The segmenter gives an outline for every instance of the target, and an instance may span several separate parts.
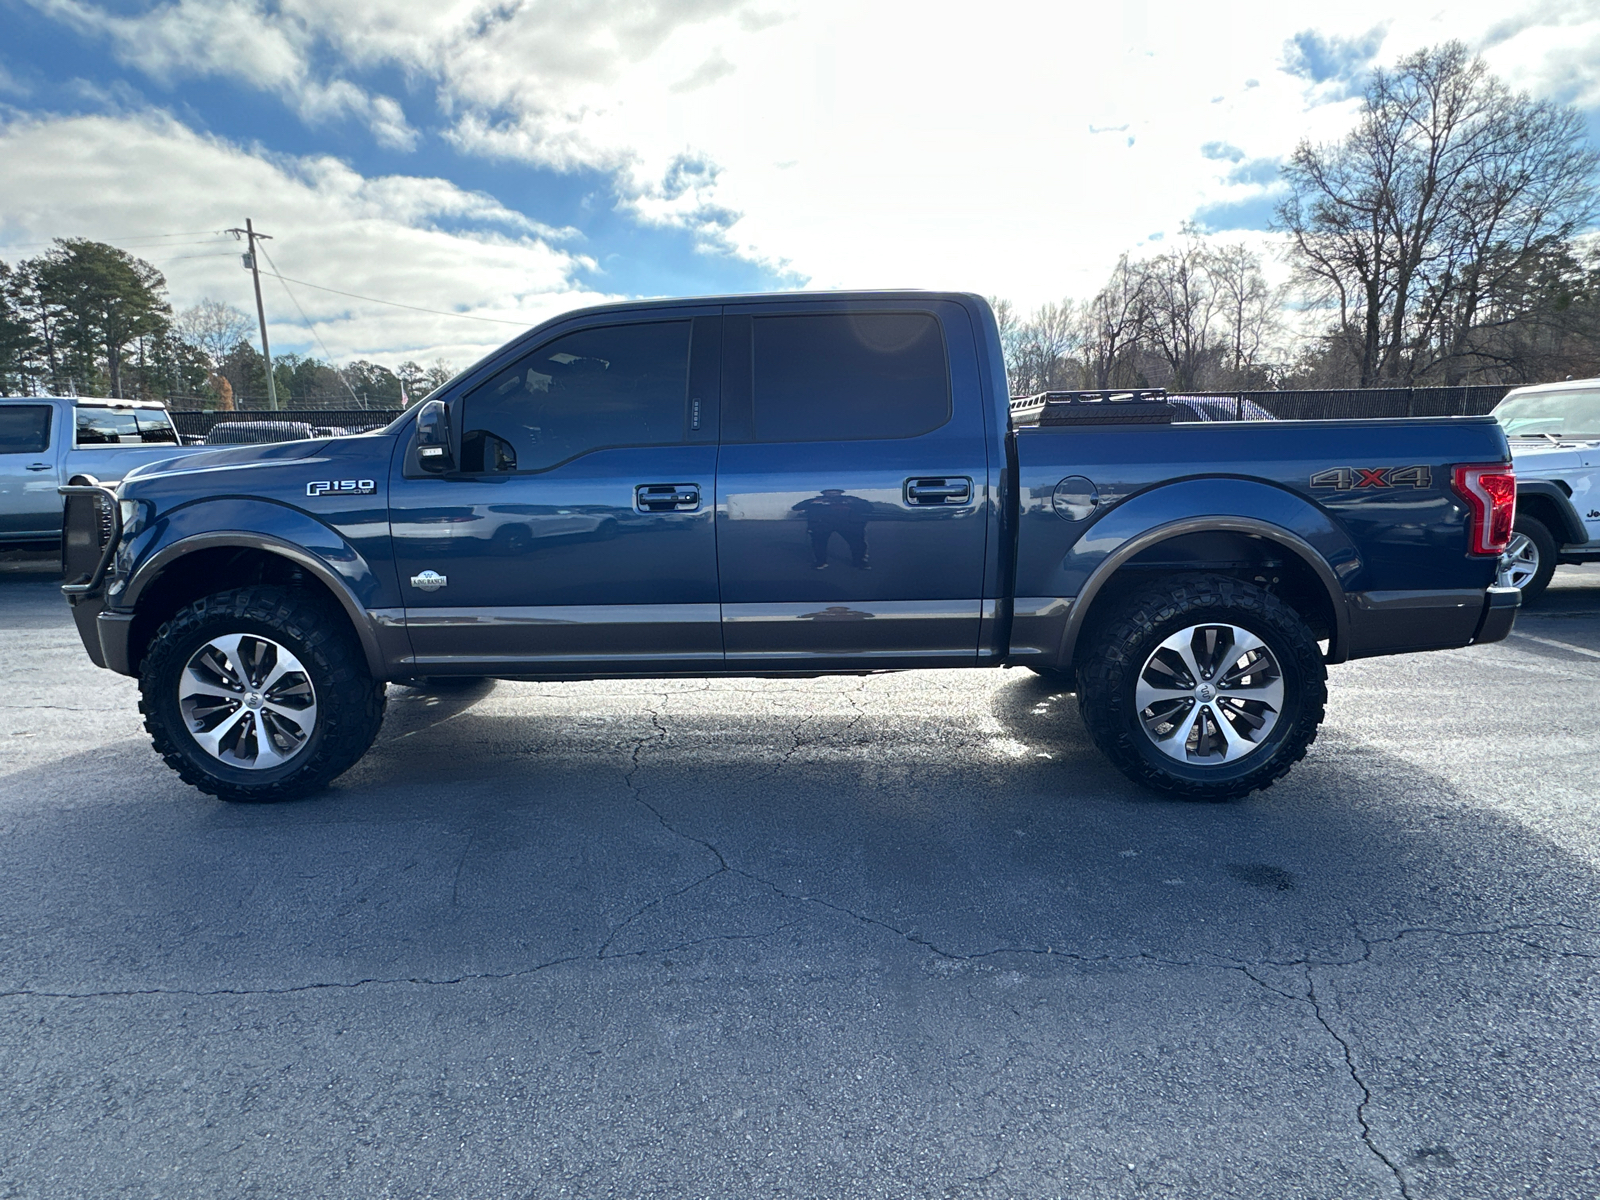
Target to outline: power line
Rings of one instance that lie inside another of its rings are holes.
[[[521,328],[528,328],[528,322],[493,318],[464,313],[430,309],[382,299],[347,292],[278,275],[281,280],[310,288],[364,301],[430,314],[493,323],[511,325]]]
[[[275,262],[263,245],[262,250],[273,270],[268,273],[277,278],[319,345],[332,366],[333,355],[322,338],[315,324],[308,316],[289,287],[286,278],[277,273]],[[335,372],[351,394],[353,400],[360,402],[348,380],[340,369],[333,367]]]
[[[184,231],[161,234],[139,234],[107,237],[102,239],[107,242],[129,242],[192,236],[221,235],[227,232],[226,230],[203,230],[199,231]],[[10,248],[22,249],[53,245],[58,239],[51,239],[46,241],[27,243],[6,243]]]

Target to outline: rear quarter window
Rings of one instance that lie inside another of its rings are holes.
[[[79,447],[134,444],[175,444],[178,440],[169,417],[163,410],[97,408],[76,409],[76,443]]]
[[[755,441],[792,442],[912,438],[931,432],[950,421],[952,409],[948,361],[939,322],[929,313],[864,312],[755,317],[753,324],[753,420]]]

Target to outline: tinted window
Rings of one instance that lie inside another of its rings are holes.
[[[48,447],[52,408],[47,405],[0,405],[0,453],[43,453]]]
[[[76,445],[81,446],[164,443],[175,443],[177,439],[170,419],[164,411],[84,407],[76,410]]]
[[[860,313],[759,317],[753,321],[753,411],[755,440],[773,442],[906,438],[928,433],[950,420],[951,404],[946,354],[937,320],[929,314]]]
[[[469,394],[464,401],[462,469],[469,472],[543,469],[601,447],[681,443],[685,441],[690,322],[678,321],[595,328],[574,333],[547,343]]]

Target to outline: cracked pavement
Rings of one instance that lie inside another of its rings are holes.
[[[1600,815],[1597,811],[1600,567],[1566,569],[1502,645],[1333,667],[1329,719],[1306,761],[1272,791],[1232,805],[1177,804],[1133,789],[1092,751],[1071,700],[1023,671],[927,672],[857,678],[391,688],[389,717],[375,749],[324,796],[278,806],[226,806],[184,787],[153,755],[136,716],[134,684],[88,664],[43,559],[0,558],[0,1195],[24,1197],[324,1196],[1577,1197],[1600,1195]]]

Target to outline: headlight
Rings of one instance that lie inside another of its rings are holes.
[[[119,503],[123,534],[125,538],[135,536],[142,528],[146,519],[147,507],[138,500],[122,499]]]

